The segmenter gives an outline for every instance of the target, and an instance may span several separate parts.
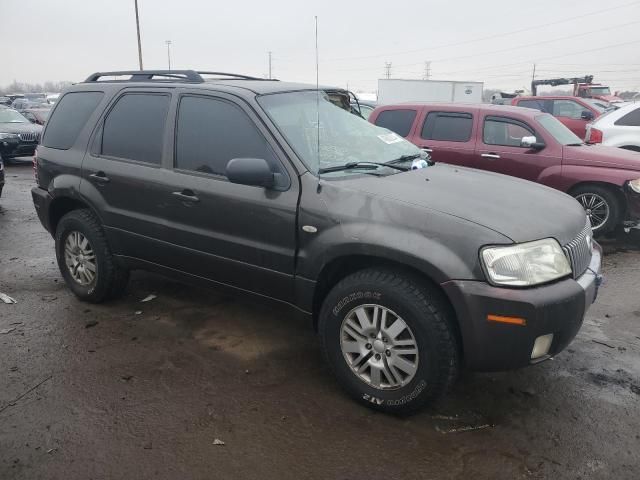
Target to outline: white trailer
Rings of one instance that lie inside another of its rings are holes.
[[[387,79],[378,79],[378,104],[383,105],[408,102],[453,102],[482,103],[483,82],[454,81]]]

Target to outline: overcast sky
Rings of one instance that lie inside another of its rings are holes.
[[[533,63],[537,63],[537,78],[594,74],[597,80],[610,85],[614,89],[640,89],[640,1],[618,0],[583,0],[576,2],[545,0],[526,2],[507,0],[442,0],[399,2],[372,0],[272,1],[139,0],[144,68],[167,68],[166,40],[172,40],[172,67],[237,72],[263,77],[267,72],[267,51],[273,51],[273,76],[285,80],[315,83],[314,14],[319,18],[320,82],[363,91],[375,91],[378,78],[383,76],[385,62],[391,62],[392,78],[423,78],[425,61],[431,60],[431,78],[485,81],[485,87],[520,88],[530,83]],[[133,0],[0,0],[0,86],[15,80],[29,82],[52,80],[80,81],[93,71],[137,68],[137,51]]]

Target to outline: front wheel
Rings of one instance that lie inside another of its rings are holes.
[[[459,351],[451,319],[439,294],[417,278],[388,270],[368,269],[350,275],[337,284],[324,301],[319,317],[319,332],[325,357],[343,388],[358,401],[370,407],[390,413],[410,413],[433,401],[445,393],[456,377],[459,365]]]
[[[621,208],[619,200],[613,192],[607,188],[596,185],[585,185],[578,188],[572,192],[573,196],[583,207],[590,220],[594,234],[600,235],[608,233],[615,229],[619,222],[621,214]]]

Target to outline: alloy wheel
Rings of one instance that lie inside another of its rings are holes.
[[[575,197],[581,204],[590,220],[593,231],[596,231],[602,227],[608,220],[610,216],[610,207],[606,200],[601,196],[595,193],[583,193]]]
[[[85,286],[91,284],[95,279],[97,270],[96,257],[91,245],[86,237],[81,233],[77,231],[71,231],[67,236],[64,246],[64,255],[66,267],[74,281],[81,285]]]
[[[345,317],[342,323],[340,335],[340,344],[343,355],[352,372],[368,385],[381,390],[393,390],[403,387],[413,379],[418,369],[418,346],[412,331],[404,320],[391,310],[383,306],[375,304],[365,304],[352,309]]]

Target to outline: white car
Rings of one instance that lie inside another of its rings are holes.
[[[588,143],[595,143],[607,146],[612,146],[640,152],[640,102],[635,102],[607,112],[599,117],[593,122],[587,125],[585,141]]]

